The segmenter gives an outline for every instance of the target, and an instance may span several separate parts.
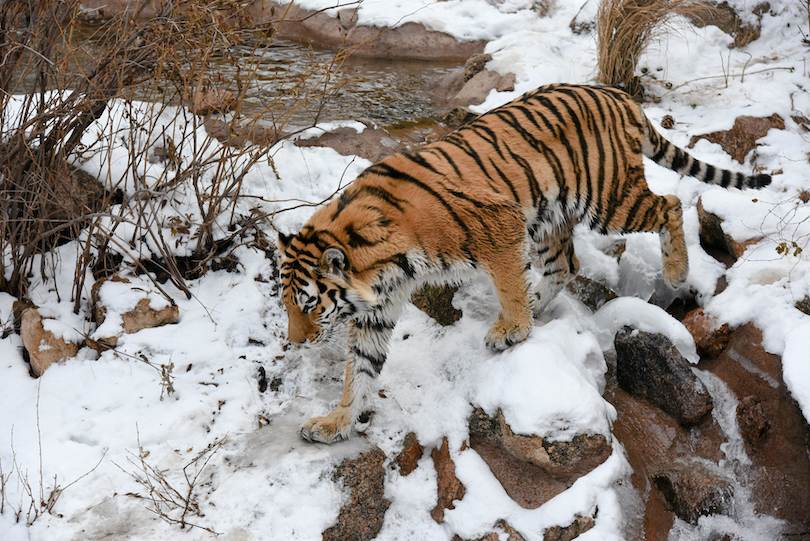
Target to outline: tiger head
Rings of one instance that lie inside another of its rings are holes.
[[[285,305],[289,320],[288,337],[292,342],[314,344],[328,341],[336,326],[350,318],[364,303],[352,286],[351,266],[347,255],[342,247],[326,244],[306,229],[294,236],[279,235],[279,257],[282,288],[282,299]]]

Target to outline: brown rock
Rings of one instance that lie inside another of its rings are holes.
[[[193,97],[191,109],[194,114],[201,116],[206,116],[215,113],[223,113],[232,110],[235,104],[235,96],[233,92],[227,90],[215,89],[204,89],[196,92]]]
[[[502,445],[514,456],[520,460],[534,464],[540,467],[554,478],[578,478],[591,470],[606,460],[610,456],[612,448],[603,434],[588,435],[581,434],[576,436],[569,442],[561,441],[551,442],[544,438],[534,435],[526,435],[514,434],[499,410],[498,419],[503,435]]]
[[[491,91],[499,87],[504,77],[498,73],[494,71],[483,69],[466,82],[459,92],[452,97],[450,103],[456,106],[463,106],[482,104]]]
[[[486,42],[482,40],[466,42],[460,42],[445,33],[427,30],[423,25],[409,22],[395,28],[382,28],[356,24],[356,18],[351,10],[341,10],[337,17],[301,9],[294,5],[280,6],[271,2],[252,2],[248,9],[254,19],[262,23],[273,23],[278,36],[336,48],[352,50],[354,55],[387,58],[405,58],[463,60],[475,53],[482,53]]]
[[[169,324],[173,324],[179,322],[179,307],[173,303],[159,310],[151,308],[149,298],[139,299],[134,309],[122,315],[122,333],[132,334],[146,328],[151,328]],[[116,275],[98,280],[91,289],[91,311],[94,319],[99,327],[105,322],[107,309],[100,300],[100,290],[107,281],[126,283],[130,283],[129,279]],[[115,347],[118,336],[96,337],[87,341],[88,346],[100,352]]]
[[[617,297],[615,293],[600,283],[583,276],[578,275],[566,285],[566,290],[587,306],[590,310],[595,311],[602,307],[606,302]]]
[[[571,541],[594,527],[595,523],[594,519],[590,517],[577,517],[571,525],[564,527],[558,526],[547,529],[544,535],[544,541]]]
[[[464,67],[464,82],[467,82],[484,69],[487,62],[489,62],[492,58],[491,54],[477,53],[468,58]]]
[[[406,476],[415,470],[418,466],[418,461],[422,458],[424,451],[423,447],[418,441],[415,433],[412,432],[407,434],[404,440],[402,451],[396,457],[395,462],[398,466],[401,475]]]
[[[139,300],[135,309],[122,315],[124,333],[131,334],[146,328],[152,328],[164,325],[177,323],[179,319],[179,308],[174,303],[159,310],[151,309],[149,299],[145,298]]]
[[[763,118],[743,116],[737,118],[731,130],[693,136],[687,148],[693,148],[698,139],[704,139],[720,145],[726,153],[742,164],[745,158],[750,151],[756,148],[756,141],[767,134],[771,128],[785,129],[784,121],[778,114],[774,114],[769,117]]]
[[[437,506],[431,511],[432,518],[439,523],[443,523],[445,509],[454,509],[453,501],[463,499],[466,492],[465,488],[455,474],[455,466],[449,452],[449,446],[447,438],[445,436],[441,447],[432,449],[431,454],[437,474],[438,492]]]
[[[472,436],[470,440],[470,445],[483,459],[511,499],[523,508],[530,509],[538,508],[566,490],[572,485],[575,479],[561,479],[553,477],[540,467],[520,460],[505,449],[503,445],[491,441],[484,438]]]
[[[722,228],[722,220],[716,215],[707,211],[703,207],[702,202],[699,197],[697,205],[699,224],[699,234],[701,245],[710,254],[723,263],[730,267],[745,251],[749,245],[755,244],[762,239],[757,238],[739,242],[735,240],[724,232]]]
[[[761,21],[762,13],[770,10],[770,5],[766,2],[758,4],[752,11],[758,18],[757,24],[753,26],[744,24],[736,11],[724,0],[718,4],[714,4],[715,9],[698,11],[693,15],[687,15],[693,24],[700,28],[709,25],[714,25],[724,32],[734,37],[733,47],[743,47],[758,38],[761,32]]]
[[[42,317],[36,307],[28,307],[22,311],[21,319],[20,332],[23,344],[29,356],[31,370],[36,377],[40,377],[51,364],[64,361],[68,358],[76,356],[78,352],[78,345],[55,336],[51,331],[45,330],[42,321]]]
[[[455,308],[452,304],[453,297],[458,288],[458,286],[425,284],[422,288],[413,293],[411,300],[414,305],[427,314],[443,326],[451,325],[460,319],[462,315],[461,311]]]
[[[385,455],[379,448],[375,448],[353,460],[346,459],[338,466],[332,479],[336,482],[342,478],[344,486],[351,489],[350,502],[341,508],[337,523],[323,532],[323,541],[367,541],[376,537],[382,527],[385,513],[391,504],[384,496],[384,482],[385,474],[383,466]]]
[[[695,457],[716,462],[726,457],[720,449],[726,438],[711,416],[707,416],[698,426],[687,428],[683,427],[668,414],[641,399],[634,397],[616,386],[615,381],[610,378],[604,397],[617,409],[617,419],[613,425],[613,437],[623,445],[632,469],[631,480],[634,488],[643,498],[644,509],[642,523],[638,525],[639,531],[628,533],[627,539],[644,539],[648,541],[666,541],[675,518],[662,494],[657,490],[650,490],[653,475],[667,468],[676,460]]]
[[[752,444],[757,442],[764,436],[770,425],[763,411],[761,403],[752,396],[747,396],[738,403],[736,414],[741,434],[748,444]]]
[[[721,379],[737,397],[742,397],[742,410],[737,411],[750,416],[752,405],[755,431],[761,423],[758,419],[766,421],[769,427],[759,439],[752,441],[746,438],[746,449],[752,462],[746,474],[747,483],[758,512],[788,521],[794,530],[806,532],[810,530],[810,468],[810,427],[783,382],[781,360],[778,356],[765,352],[761,344],[763,334],[752,324],[745,324],[733,332],[727,348],[718,358],[701,362],[701,367],[712,372]]]
[[[731,334],[731,330],[727,324],[720,325],[716,318],[709,316],[704,313],[704,308],[701,307],[688,312],[682,321],[683,324],[694,338],[698,351],[703,356],[715,358],[724,350],[728,343]]]
[[[527,509],[535,509],[570,487],[575,481],[609,456],[610,448],[604,436],[576,436],[572,442],[548,442],[536,436],[515,436],[502,419],[500,412],[497,418],[490,417],[481,408],[475,408],[469,420],[470,444],[488,465],[507,493],[515,502]],[[534,459],[539,457],[543,462],[542,466]]]
[[[323,146],[332,148],[342,155],[358,155],[374,163],[379,161],[391,154],[407,150],[404,146],[392,138],[386,130],[366,121],[360,121],[368,127],[359,133],[353,127],[343,127],[316,137],[296,140],[295,145],[300,147]]]
[[[730,480],[723,476],[710,470],[697,461],[689,463],[679,463],[653,477],[654,482],[678,517],[685,521],[695,524],[700,516],[719,514],[729,515],[733,509],[733,487]]]

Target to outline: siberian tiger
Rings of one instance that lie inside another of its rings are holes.
[[[458,283],[477,270],[490,276],[502,308],[485,340],[490,349],[501,350],[528,338],[534,314],[540,313],[580,268],[573,246],[573,228],[579,221],[602,233],[657,232],[661,238],[664,282],[675,289],[686,281],[688,267],[680,200],[673,195],[659,196],[649,191],[644,175],[642,155],[661,165],[711,184],[737,188],[767,186],[772,178],[765,174],[751,176],[720,169],[699,161],[660,136],[630,96],[618,89],[559,84],[542,87],[484,115],[441,140],[411,152],[392,155],[365,170],[341,195],[317,211],[297,235],[278,235],[283,300],[289,317],[288,337],[293,342],[315,344],[327,341],[343,321],[348,324],[348,352],[342,400],[330,414],[305,421],[299,432],[306,440],[330,443],[347,437],[363,412],[364,401],[387,356],[390,337],[402,308],[415,288],[424,283]],[[541,269],[543,277],[530,296],[529,262]]]

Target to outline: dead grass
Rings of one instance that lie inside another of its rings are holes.
[[[667,29],[667,24],[673,16],[704,16],[715,8],[698,0],[603,0],[600,4],[597,16],[597,48],[599,80],[602,84],[620,87],[638,99],[643,95],[643,89],[635,72],[639,58],[654,38]]]

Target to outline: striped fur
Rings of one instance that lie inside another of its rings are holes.
[[[657,232],[661,237],[664,280],[670,287],[678,287],[686,280],[688,269],[680,202],[674,195],[658,196],[649,191],[644,176],[642,154],[662,165],[709,183],[738,188],[767,186],[769,175],[748,176],[719,169],[699,161],[658,135],[637,104],[617,89],[584,86],[554,85],[540,88],[486,114],[438,142],[409,153],[393,155],[367,169],[340,196],[316,212],[300,233],[279,238],[283,299],[289,315],[289,337],[292,342],[318,344],[344,322],[348,324],[347,366],[342,401],[331,414],[306,421],[300,431],[305,439],[330,443],[348,436],[360,413],[373,381],[384,365],[392,330],[413,289],[424,283],[458,283],[477,270],[491,276],[502,308],[486,339],[488,346],[499,351],[525,339],[531,330],[532,314],[541,312],[580,268],[573,248],[573,228],[579,221],[602,233]],[[530,295],[529,264],[543,270],[543,278]]]

